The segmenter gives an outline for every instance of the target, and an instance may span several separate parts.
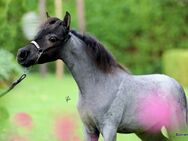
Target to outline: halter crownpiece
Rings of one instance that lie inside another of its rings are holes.
[[[37,49],[41,49],[40,48],[39,44],[35,41],[31,41],[31,45],[32,43]]]

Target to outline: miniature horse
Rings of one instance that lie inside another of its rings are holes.
[[[32,42],[23,48],[19,49],[17,56],[17,60],[22,66],[27,67],[37,64],[53,61],[59,59],[63,60],[69,69],[78,85],[80,91],[78,105],[78,110],[85,129],[85,141],[98,141],[99,135],[100,133],[104,137],[104,141],[116,141],[116,133],[134,133],[143,141],[167,141],[179,131],[187,127],[187,103],[184,91],[183,89],[177,81],[165,75],[156,74],[148,75],[133,75],[129,73],[119,65],[113,57],[104,47],[101,43],[92,37],[87,35],[83,35],[70,29],[71,15],[67,12],[63,20],[61,20],[55,17],[49,17],[45,23],[41,26],[40,30]],[[166,128],[169,134],[169,138],[166,138],[161,132],[162,127]]]

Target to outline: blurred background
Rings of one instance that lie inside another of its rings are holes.
[[[0,0],[0,92],[3,92],[11,83],[15,79],[24,71],[16,62],[16,53],[19,48],[27,44],[35,35],[40,24],[45,21],[46,17],[45,13],[47,10],[50,16],[55,16],[62,18],[67,10],[71,13],[72,20],[71,27],[83,33],[88,33],[99,39],[121,64],[127,67],[134,74],[164,73],[177,79],[184,87],[188,91],[188,0],[5,0]],[[32,67],[26,79],[7,95],[0,99],[0,141],[83,141],[82,124],[76,109],[76,104],[78,97],[78,89],[72,77],[66,67],[61,61],[60,61]],[[137,137],[131,134],[127,135],[118,135],[118,141],[140,141]]]

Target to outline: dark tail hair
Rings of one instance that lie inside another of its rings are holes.
[[[188,127],[188,103],[187,105],[186,116],[186,121]]]

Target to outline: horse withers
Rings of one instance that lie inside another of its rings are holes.
[[[46,22],[42,25],[40,30],[32,42],[18,50],[17,59],[22,66],[27,67],[37,64],[41,64],[59,59],[63,60],[69,69],[78,85],[80,91],[79,95],[78,108],[79,113],[84,126],[86,141],[98,141],[99,136],[101,133],[105,141],[116,141],[116,133],[134,133],[143,141],[164,141],[171,140],[171,137],[176,136],[176,133],[181,133],[181,130],[187,128],[187,103],[185,93],[180,84],[175,80],[165,75],[156,74],[148,75],[133,75],[131,74],[118,64],[111,54],[107,51],[101,43],[89,35],[83,35],[70,29],[71,17],[69,13],[67,12],[63,20],[61,20],[55,17],[49,17]],[[161,128],[165,127],[168,132],[169,138],[165,137],[161,132]]]

